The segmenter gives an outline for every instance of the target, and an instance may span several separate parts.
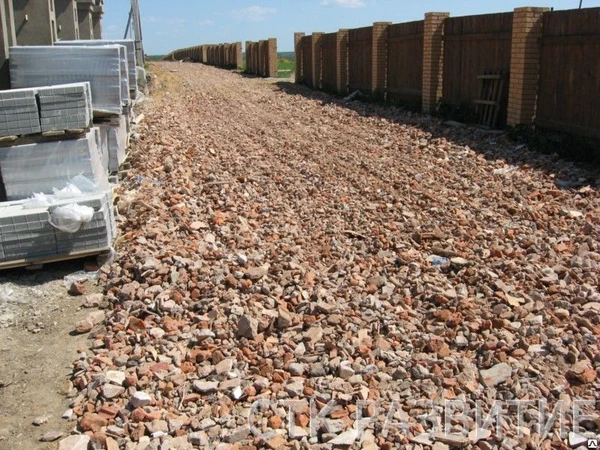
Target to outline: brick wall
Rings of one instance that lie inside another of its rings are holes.
[[[192,62],[203,63],[208,65],[212,65],[223,68],[229,68],[234,69],[241,68],[243,63],[242,52],[242,42],[229,43],[214,45],[203,45],[181,49],[175,51],[168,54],[165,58],[167,60],[188,60]]]
[[[597,26],[600,8],[552,12],[548,8],[525,7],[506,13],[450,18],[447,12],[426,13],[423,21],[392,25],[387,22],[378,22],[369,27],[340,31],[326,35],[326,52],[323,48],[323,33],[295,33],[294,42],[296,57],[296,81],[312,87],[332,89],[335,71],[335,89],[340,95],[357,89],[376,98],[409,98],[414,105],[421,103],[423,112],[434,113],[441,98],[455,107],[465,102],[472,108],[479,94],[480,74],[508,74],[508,88],[501,98],[499,125],[535,124],[592,137],[600,136],[597,124],[597,77],[600,48],[597,44],[600,32]],[[246,43],[248,72],[264,76],[275,76],[277,72],[276,40]],[[222,65],[218,46],[202,46],[172,52],[165,59],[178,60],[186,58]],[[229,55],[226,59],[230,65],[233,58],[239,66],[239,57]],[[325,87],[323,83],[323,67],[327,73]],[[331,44],[335,34],[335,52]],[[323,54],[329,59],[323,63]]]
[[[277,41],[274,37],[266,40],[262,40],[258,42],[246,42],[246,73],[253,74],[265,77],[273,77],[277,76],[278,63],[277,52]]]

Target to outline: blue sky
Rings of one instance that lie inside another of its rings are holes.
[[[300,30],[309,33],[316,31],[331,32],[343,28],[354,28],[369,25],[377,21],[390,21],[396,23],[422,19],[425,12],[434,11],[446,11],[456,16],[510,11],[516,7],[525,6],[544,6],[559,9],[578,8],[579,0],[516,1],[512,0],[495,1],[483,0],[418,0],[414,1],[396,0],[223,0],[215,2],[211,0],[139,0],[141,11],[145,50],[149,54],[165,54],[174,49],[203,44],[265,39],[271,37],[277,37],[279,51],[293,51],[293,33]],[[122,38],[127,20],[130,2],[126,0],[105,0],[104,38]],[[600,7],[600,0],[583,0],[584,7]]]

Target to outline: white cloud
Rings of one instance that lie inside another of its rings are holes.
[[[207,20],[197,21],[194,22],[194,25],[203,26],[210,26],[214,25],[214,22],[212,20],[208,19]]]
[[[275,8],[263,7],[256,5],[254,5],[249,7],[241,9],[231,11],[231,16],[236,19],[242,21],[259,22],[265,20],[268,16],[276,13],[277,11]]]
[[[321,5],[324,6],[332,6],[330,5],[339,6],[345,8],[359,8],[365,6],[365,2],[362,0],[322,0]]]
[[[159,24],[179,25],[187,23],[187,19],[169,18],[150,16],[142,21],[148,23],[153,24]]]

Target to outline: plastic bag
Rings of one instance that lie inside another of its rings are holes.
[[[85,223],[89,223],[93,219],[94,210],[93,208],[76,204],[71,204],[57,207],[51,215],[49,222],[50,224],[61,231],[68,233],[74,233],[80,230],[81,226]]]
[[[447,258],[438,256],[437,255],[433,255],[430,259],[431,263],[435,266],[441,266],[445,265],[449,263],[449,261]]]
[[[68,289],[74,283],[83,283],[89,281],[97,281],[100,275],[100,270],[95,271],[78,271],[71,274],[65,276],[63,279],[64,286]],[[97,260],[100,267],[110,264],[114,261],[117,255],[116,251],[111,247],[109,253],[105,254],[99,255]]]
[[[87,271],[80,271],[67,275],[63,279],[63,283],[66,288],[70,288],[73,283],[84,283],[88,281],[96,281],[99,276],[99,271],[85,272]]]
[[[0,287],[0,306],[5,303],[6,303],[10,302],[13,298],[13,290],[9,287],[5,285],[1,286]]]
[[[0,286],[0,306],[6,303],[25,303],[25,300],[16,297],[14,292],[12,288],[5,284],[5,285]]]

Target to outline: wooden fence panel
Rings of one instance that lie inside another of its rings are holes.
[[[557,130],[600,139],[600,8],[560,11],[544,13],[537,114],[536,123],[541,126],[553,128]]]
[[[303,66],[302,70],[303,76],[303,82],[308,86],[313,87],[314,85],[313,79],[312,48],[313,48],[312,41],[312,36],[306,36],[302,38],[302,62]]]
[[[508,99],[508,76],[510,69],[512,35],[513,13],[506,13],[447,18],[444,24],[444,52],[442,97],[444,102],[453,105],[460,105],[465,103],[474,108],[473,101],[479,98],[481,89],[481,82],[477,76],[491,72],[502,72],[507,75],[505,79],[502,105],[500,111],[498,125],[502,126],[506,123]]]
[[[387,87],[388,99],[397,100],[420,108],[422,97],[423,63],[423,43],[424,21],[413,22],[390,25],[388,29],[388,42]]]
[[[259,42],[255,42],[251,45],[253,45],[253,73],[259,75],[260,73],[260,68],[259,61],[260,63],[259,46]]]
[[[268,48],[268,41],[264,40],[259,42],[260,65],[259,75],[263,76],[268,76],[269,69]]]
[[[349,30],[348,34],[349,72],[349,88],[350,92],[359,90],[369,94],[372,89],[372,82],[373,38],[373,26]]]
[[[321,45],[322,53],[322,88],[326,90],[333,91],[337,91],[337,33],[330,33],[322,35],[322,47]]]

